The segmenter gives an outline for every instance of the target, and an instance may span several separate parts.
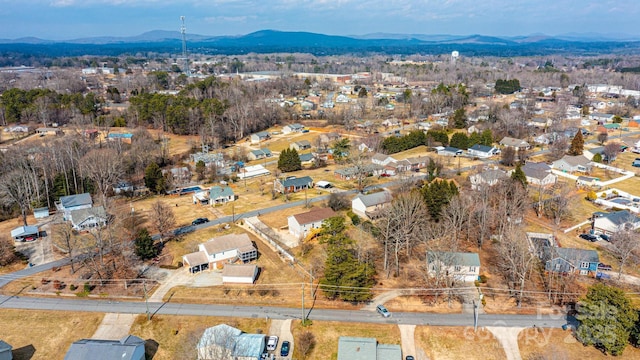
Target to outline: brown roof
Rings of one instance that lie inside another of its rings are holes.
[[[252,264],[228,264],[223,267],[222,276],[225,277],[252,277],[255,275],[257,266]]]
[[[222,252],[248,247],[250,246],[253,247],[253,244],[249,237],[245,232],[241,234],[230,234],[210,239],[210,240],[203,244],[205,249],[208,254],[214,254]]]
[[[208,263],[208,259],[206,254],[202,251],[198,251],[198,252],[191,253],[183,256],[183,258],[187,264],[191,267]]]
[[[312,223],[320,221],[338,215],[330,208],[317,208],[305,213],[293,215],[293,216],[300,225]]]

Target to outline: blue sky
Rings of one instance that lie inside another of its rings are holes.
[[[413,34],[502,35],[507,36],[540,33],[551,35],[574,33],[627,34],[640,39],[640,27],[635,25],[640,13],[640,0],[378,0],[204,0],[182,1],[154,0],[0,0],[0,38],[16,38],[30,36],[57,40],[99,36],[132,36],[153,30],[180,30],[180,15],[186,16],[187,32],[204,35],[237,35],[265,29],[289,31],[305,31],[339,35],[359,35],[379,32]]]

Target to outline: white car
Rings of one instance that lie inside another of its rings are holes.
[[[278,341],[278,337],[276,336],[269,336],[266,347],[267,351],[275,351],[277,347]]]

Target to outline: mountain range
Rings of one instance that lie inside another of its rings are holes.
[[[605,35],[592,33],[551,36],[540,34],[533,34],[528,36],[502,37],[478,35],[416,34],[397,34],[377,33],[364,35],[344,36],[329,35],[306,32],[289,32],[270,30],[263,30],[244,35],[232,36],[212,36],[192,34],[185,35],[190,52],[214,54],[240,54],[252,52],[262,53],[277,52],[305,52],[321,55],[353,53],[369,53],[410,54],[414,53],[439,54],[456,50],[468,55],[516,56],[532,55],[565,54],[586,55],[590,54],[625,53],[640,54],[640,41],[627,35],[609,34]],[[45,53],[55,56],[102,55],[117,55],[143,51],[179,53],[181,49],[182,34],[177,31],[156,30],[129,37],[94,37],[57,41],[28,37],[16,39],[0,39],[0,52]]]

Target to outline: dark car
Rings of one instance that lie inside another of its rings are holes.
[[[604,234],[600,234],[599,237],[603,240],[608,241],[606,242],[610,242],[611,239],[609,235]]]
[[[580,234],[580,238],[593,242],[596,242],[598,239],[599,238],[595,235],[586,233],[584,234]]]
[[[599,269],[597,270],[603,270],[608,271],[612,270],[612,266],[607,264],[601,263],[599,263],[597,268]]]
[[[416,359],[412,356],[411,355],[407,355],[405,358],[405,360],[414,360]]]
[[[289,341],[283,341],[281,347],[280,355],[284,357],[289,355],[290,348],[290,344]]]
[[[192,220],[192,225],[198,225],[203,224],[209,222],[209,219],[207,218],[198,218],[193,221]]]

